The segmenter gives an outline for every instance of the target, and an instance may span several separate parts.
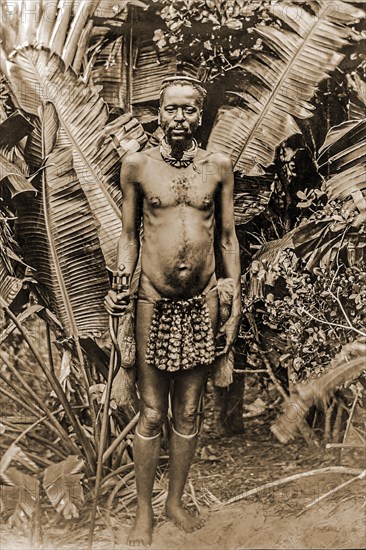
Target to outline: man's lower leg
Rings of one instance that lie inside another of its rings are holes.
[[[173,428],[170,441],[169,489],[166,504],[166,515],[178,526],[188,532],[194,531],[202,526],[203,522],[201,518],[192,516],[184,510],[182,503],[182,497],[189,470],[196,450],[198,435],[198,430],[194,433],[190,435],[181,434],[177,430]]]
[[[155,476],[160,454],[160,433],[151,437],[143,436],[136,429],[133,446],[134,465],[136,481],[137,495],[137,507],[135,523],[128,538],[127,543],[132,546],[143,546],[151,544],[153,523],[152,495]]]

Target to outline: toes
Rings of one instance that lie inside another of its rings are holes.
[[[149,546],[151,545],[151,541],[145,540],[137,540],[129,541],[128,539],[127,544],[128,546],[135,547],[144,547]]]

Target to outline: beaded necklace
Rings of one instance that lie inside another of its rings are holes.
[[[168,164],[177,168],[185,168],[189,166],[193,161],[197,153],[198,147],[197,141],[194,138],[192,141],[192,145],[189,149],[184,151],[181,159],[177,159],[171,155],[172,148],[166,141],[164,137],[160,144],[160,153],[164,161]]]

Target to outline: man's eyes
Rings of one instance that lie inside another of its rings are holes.
[[[187,108],[183,108],[183,111],[188,114],[194,114],[196,111],[196,109],[189,107],[185,107]],[[177,108],[171,107],[166,107],[165,110],[168,114],[172,114],[177,111]]]

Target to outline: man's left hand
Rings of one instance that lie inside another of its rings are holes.
[[[217,340],[221,338],[225,338],[225,344],[223,349],[219,351],[217,355],[223,355],[229,352],[233,346],[238,335],[242,317],[240,313],[236,314],[232,314],[228,320],[220,329],[216,337]]]

